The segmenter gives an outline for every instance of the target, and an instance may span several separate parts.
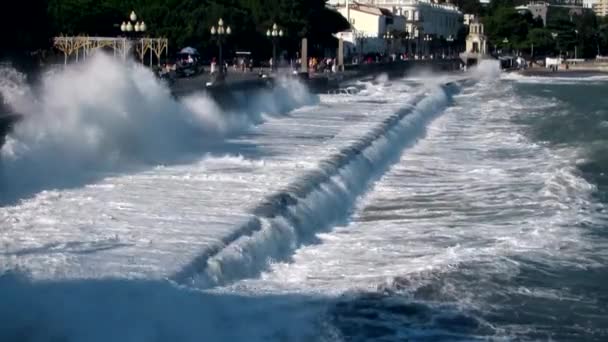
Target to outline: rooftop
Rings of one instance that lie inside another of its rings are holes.
[[[378,14],[376,9],[385,10],[389,13],[392,11],[386,9],[387,7],[391,6],[410,5],[408,6],[419,5],[442,9],[448,11],[460,12],[457,6],[450,4],[439,4],[430,0],[363,0],[355,1],[349,0],[351,9],[359,10],[373,14]],[[335,0],[328,2],[328,5],[332,5],[337,8],[344,8],[345,6],[346,0]],[[356,6],[361,6],[369,8],[372,11],[367,10]]]
[[[394,16],[392,12],[385,8],[380,7],[367,4],[364,4],[356,2],[351,2],[349,5],[350,9],[353,10],[371,14],[379,16],[385,16],[390,17]],[[343,8],[347,5],[343,4],[336,4],[336,8]]]

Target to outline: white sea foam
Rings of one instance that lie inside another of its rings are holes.
[[[295,118],[271,122],[255,130],[253,137],[244,137],[239,143],[250,141],[265,147],[265,152],[272,156],[264,160],[252,160],[239,156],[210,157],[195,165],[163,166],[130,176],[119,175],[79,190],[45,192],[17,207],[0,209],[0,221],[11,225],[11,232],[0,236],[10,252],[0,258],[32,271],[33,278],[55,278],[51,282],[10,277],[0,278],[0,290],[12,310],[0,310],[0,317],[11,323],[0,328],[0,337],[25,336],[45,341],[60,336],[77,340],[92,341],[127,338],[134,341],[157,339],[188,341],[204,338],[211,341],[232,340],[282,340],[305,341],[316,340],[324,322],[310,318],[326,305],[323,297],[298,294],[258,296],[190,291],[165,282],[136,280],[90,280],[108,274],[131,278],[163,275],[162,271],[180,265],[198,249],[203,250],[223,233],[218,227],[235,228],[239,217],[250,202],[254,207],[262,198],[258,195],[282,191],[275,184],[306,186],[306,182],[295,182],[299,175],[321,172],[329,176],[323,182],[311,185],[314,189],[285,215],[264,219],[264,228],[250,237],[243,237],[210,261],[219,267],[209,269],[209,283],[223,283],[238,279],[266,266],[269,259],[287,257],[298,244],[318,231],[347,218],[355,200],[402,150],[424,135],[426,123],[440,113],[448,99],[441,89],[431,88],[428,97],[400,121],[379,130],[381,122],[405,107],[413,92],[409,86],[397,82],[382,92],[376,89],[346,105],[336,105],[327,110],[322,105],[310,111],[294,113]],[[348,155],[346,164],[330,158],[335,164],[319,164],[323,156],[336,156],[338,151],[361,142],[369,142],[360,156]],[[399,99],[379,105],[356,100],[383,99],[390,89],[398,89]],[[29,330],[25,325],[36,318],[35,326]],[[300,217],[300,224],[294,225],[293,217]],[[282,309],[268,313],[269,307]]]
[[[307,195],[277,211],[275,217],[262,217],[260,230],[239,238],[208,261],[193,284],[206,287],[253,275],[271,262],[271,270],[258,279],[250,279],[210,292],[191,291],[163,282],[129,281],[66,281],[42,282],[5,278],[0,280],[0,290],[17,310],[0,310],[0,316],[15,322],[0,332],[12,337],[19,333],[45,340],[58,336],[91,341],[129,338],[134,341],[161,339],[188,341],[204,337],[209,340],[316,340],[332,297],[355,290],[377,290],[378,285],[394,290],[422,289],[442,301],[452,298],[459,309],[487,310],[479,298],[489,292],[461,290],[463,285],[443,276],[451,272],[463,276],[474,276],[482,282],[515,277],[521,269],[519,256],[551,265],[562,263],[574,267],[593,267],[592,258],[584,252],[589,239],[574,225],[588,215],[593,187],[575,173],[572,150],[552,150],[530,141],[514,118],[526,114],[538,101],[525,102],[514,94],[508,84],[485,81],[455,99],[455,105],[427,126],[447,102],[445,94],[432,86],[428,98],[390,130],[381,131],[373,118],[406,105],[405,97],[379,85],[371,86],[349,101],[362,101],[347,108],[375,108],[368,113],[338,113],[340,95],[324,97],[331,112],[313,116],[318,120],[326,116],[333,119],[312,124],[311,113],[297,113],[300,120],[290,126],[285,122],[278,122],[242,141],[254,141],[272,156],[262,161],[236,156],[213,158],[180,173],[163,167],[133,178],[124,177],[110,184],[115,187],[141,186],[139,194],[116,198],[112,205],[126,210],[102,212],[125,217],[146,209],[150,218],[140,226],[147,234],[125,239],[142,246],[138,240],[164,229],[169,233],[155,238],[180,240],[176,248],[163,250],[165,262],[184,263],[178,252],[211,237],[205,234],[215,222],[244,208],[227,199],[230,195],[255,207],[258,193],[269,195],[286,190]],[[320,154],[336,157],[343,147],[353,146],[364,139],[371,141],[358,157],[349,156],[348,162],[318,163]],[[491,294],[524,293],[540,298],[576,298],[566,293],[517,288],[495,288]],[[360,202],[355,201],[407,145],[411,147]],[[74,193],[50,192],[33,205],[45,209]],[[192,236],[173,229],[192,222],[198,231],[201,212],[207,214],[205,227]],[[309,193],[297,173],[318,175],[315,171],[325,175]],[[308,237],[321,243],[300,248],[289,262],[275,262],[286,257]],[[56,216],[39,217],[41,226],[58,224]],[[180,184],[179,179],[206,178],[213,181]],[[363,129],[380,134],[374,139],[354,133]],[[470,270],[459,267],[476,262],[484,265]],[[170,197],[172,208],[164,209],[163,197]],[[142,251],[138,259],[158,260]],[[42,330],[26,328],[33,319]],[[343,223],[341,227],[326,233],[328,226]],[[388,100],[375,106],[364,100]],[[430,332],[424,329],[409,336],[420,336]],[[130,275],[128,265],[124,265],[123,274]],[[124,258],[116,258],[111,263],[124,262]],[[88,191],[81,196],[99,196]],[[106,244],[116,243],[108,235]],[[279,181],[284,187],[271,187]],[[80,252],[79,246],[66,246]],[[348,126],[340,129],[325,126]],[[134,264],[145,262],[128,259]]]
[[[503,73],[501,76],[502,79],[515,81],[520,83],[543,84],[576,84],[582,82],[602,83],[608,81],[608,76],[601,75],[585,76],[559,76],[555,75],[545,76],[532,76],[524,75],[517,73]]]
[[[415,142],[424,135],[427,123],[441,113],[449,97],[442,88],[433,88],[426,97],[409,112],[409,108],[401,109],[408,112],[404,116],[396,115],[373,130],[377,135],[367,135],[353,143],[351,148],[329,157],[328,162],[322,162],[320,170],[303,177],[292,184],[281,195],[264,206],[265,216],[259,217],[259,223],[250,222],[254,230],[253,234],[243,234],[211,258],[196,262],[191,267],[194,271],[181,272],[176,279],[181,282],[187,281],[201,287],[209,287],[252,276],[265,267],[269,260],[281,260],[290,255],[292,251],[319,231],[324,230],[346,219],[357,198],[367,190],[370,185],[400,153],[407,146]],[[296,190],[311,187],[310,191]]]
[[[450,298],[463,309],[488,310],[488,302],[479,299],[486,294],[465,291],[463,284],[444,275],[460,271],[459,266],[477,263],[484,266],[474,268],[476,278],[515,277],[520,270],[516,257],[524,257],[544,265],[571,267],[600,267],[595,259],[600,254],[588,255],[589,236],[576,226],[582,221],[593,220],[591,214],[597,210],[591,195],[595,188],[577,174],[574,151],[552,150],[532,142],[522,132],[523,127],[513,120],[535,105],[535,99],[524,100],[516,97],[508,84],[497,82],[483,82],[474,88],[474,96],[463,95],[456,98],[455,105],[430,125],[427,137],[405,152],[398,163],[374,187],[374,191],[359,202],[352,221],[328,233],[319,234],[320,243],[298,249],[291,263],[273,263],[271,271],[264,273],[261,279],[245,280],[227,288],[232,290],[268,293],[319,293],[339,295],[353,291],[376,291],[379,284],[406,281],[398,288],[406,291],[429,287],[437,289],[436,297]],[[438,278],[445,282],[437,286]],[[550,295],[539,291],[538,296]],[[503,287],[499,292],[512,290]]]

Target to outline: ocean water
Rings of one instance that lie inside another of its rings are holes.
[[[469,341],[473,340],[524,341],[605,341],[608,337],[608,298],[606,182],[608,167],[605,156],[608,145],[606,80],[515,79],[507,77],[499,80],[481,81],[456,96],[451,107],[429,126],[427,137],[403,153],[399,162],[391,168],[360,203],[348,224],[320,236],[320,243],[297,250],[292,263],[277,263],[259,279],[241,281],[228,290],[258,293],[307,293],[330,296],[322,314],[327,340],[366,341]]]
[[[261,94],[258,108],[225,113],[202,94],[176,101],[144,70],[98,58],[77,72],[61,71],[48,75],[40,88],[29,89],[10,71],[0,87],[13,106],[31,116],[9,137],[2,151],[0,226],[0,341],[335,341],[605,341],[608,337],[608,158],[607,79],[523,78],[499,74],[491,63],[473,71],[464,83],[459,76],[419,74],[404,80],[379,79],[355,84],[358,93],[313,97],[295,84],[286,84],[284,92]],[[68,101],[67,92],[76,93],[76,101]],[[138,120],[149,120],[140,132]],[[96,74],[100,63],[108,72]],[[245,235],[233,237],[230,232],[239,230]]]

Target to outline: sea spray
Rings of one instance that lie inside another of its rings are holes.
[[[296,80],[280,80],[276,88],[257,91],[247,107],[225,111],[212,99],[203,93],[194,94],[182,99],[173,99],[169,89],[159,82],[149,69],[131,62],[124,63],[102,53],[98,53],[84,63],[73,65],[46,73],[36,90],[36,96],[15,71],[2,70],[13,77],[3,81],[0,89],[12,107],[24,117],[9,136],[1,152],[0,201],[13,201],[45,189],[75,186],[98,179],[106,172],[118,172],[141,166],[182,162],[203,154],[207,145],[220,143],[225,136],[241,132],[263,121],[263,115],[281,115],[296,107],[314,102],[314,98]]]
[[[501,73],[500,65],[498,61],[492,60],[480,60],[479,64],[472,67],[469,71],[469,75],[474,78],[483,81],[496,80],[500,77]]]

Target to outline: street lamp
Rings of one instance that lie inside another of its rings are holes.
[[[232,31],[230,26],[224,26],[224,22],[222,18],[218,19],[217,29],[214,25],[210,29],[212,39],[215,39],[218,45],[219,53],[219,72],[221,75],[224,71],[223,54],[223,44],[227,36],[231,35]]]
[[[139,22],[137,21],[138,17],[134,11],[132,11],[127,21],[123,21],[120,27],[121,32],[128,37],[132,37],[141,32],[142,33],[146,31],[147,27],[144,21]]]
[[[385,39],[387,47],[387,55],[389,54],[392,46],[392,40],[394,39],[394,35],[393,34],[389,32],[385,32],[383,36],[384,40]]]
[[[271,39],[273,44],[273,53],[271,69],[276,70],[277,63],[276,56],[277,44],[279,40],[284,34],[283,29],[279,27],[276,23],[274,23],[271,28],[268,29],[266,33],[267,37]]]
[[[574,31],[576,35],[575,53],[575,59],[577,59],[577,55],[578,39],[578,30],[575,29]]]
[[[502,41],[503,48],[506,49],[508,48],[509,39],[505,37]]]
[[[454,37],[451,35],[449,35],[446,39],[446,40],[448,44],[448,55],[451,59],[451,46],[454,40]]]
[[[557,40],[559,34],[555,32],[552,32],[551,35],[554,40],[556,40],[556,44],[559,51],[559,56],[558,56],[561,60],[561,46],[560,48],[559,40]]]
[[[414,56],[416,58],[418,58],[419,53],[420,37],[420,31],[418,27],[414,28],[414,34],[412,38],[410,38],[414,41],[415,45]]]
[[[425,42],[427,49],[427,53],[429,54],[431,53],[430,48],[431,41],[433,40],[432,36],[428,34],[426,34],[423,39],[426,43]]]
[[[364,46],[365,40],[366,38],[364,33],[360,31],[355,31],[355,38],[358,43],[358,47],[359,51],[360,59],[359,63],[363,63],[364,53]]]
[[[411,36],[409,32],[407,31],[406,30],[403,34],[401,44],[404,45],[405,49],[405,53],[408,58],[409,58],[410,52],[410,42]]]

